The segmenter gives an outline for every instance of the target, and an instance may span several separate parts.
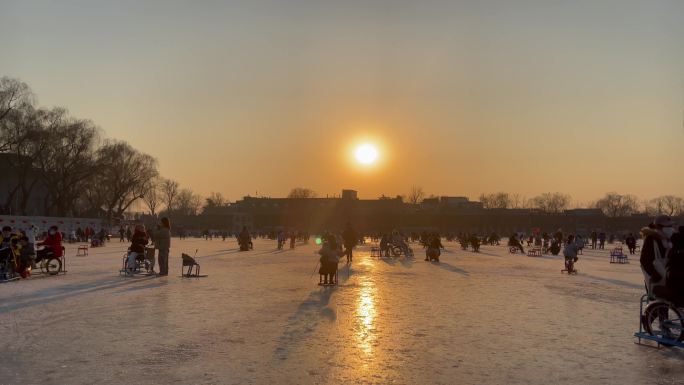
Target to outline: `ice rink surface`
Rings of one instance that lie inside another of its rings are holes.
[[[533,257],[509,254],[506,246],[482,246],[480,254],[461,250],[456,243],[447,243],[440,264],[425,262],[422,248],[414,243],[415,259],[371,259],[369,246],[357,247],[352,265],[340,264],[338,287],[318,287],[316,245],[297,245],[297,249],[277,251],[275,241],[257,240],[253,251],[238,252],[235,240],[172,239],[169,277],[120,277],[118,272],[127,244],[112,240],[106,247],[91,249],[87,257],[76,257],[76,245],[67,245],[68,274],[0,284],[0,384],[389,384],[684,384],[684,352],[665,348],[657,349],[634,344],[643,280],[637,256],[630,258],[630,264],[609,264],[609,250],[586,250],[577,264],[578,276],[561,275],[562,257]],[[195,254],[207,278],[180,279],[180,252]]]

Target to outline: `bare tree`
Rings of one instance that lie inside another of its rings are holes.
[[[165,205],[166,211],[172,211],[176,208],[179,191],[179,186],[178,182],[168,179],[163,179],[160,184],[161,202]]]
[[[639,211],[639,205],[638,200],[635,196],[626,194],[626,195],[619,194],[615,192],[609,192],[602,198],[597,201],[594,205],[596,208],[601,209],[606,216],[611,217],[624,217]]]
[[[8,139],[5,154],[5,176],[14,176],[6,178],[7,184],[6,199],[3,205],[4,210],[8,212],[11,206],[17,213],[25,214],[28,203],[34,189],[39,184],[40,179],[34,169],[38,155],[44,150],[47,143],[45,131],[49,121],[45,118],[48,114],[43,110],[35,110],[32,106],[28,105],[14,111],[5,117],[3,124],[6,136]]]
[[[411,204],[416,205],[423,201],[425,197],[425,193],[423,189],[421,187],[413,185],[410,189],[407,196],[406,197],[407,202]]]
[[[202,210],[206,213],[214,209],[223,207],[227,205],[228,203],[227,199],[220,193],[212,192],[205,200],[204,206]]]
[[[684,214],[684,200],[683,198],[671,195],[666,195],[652,199],[645,204],[646,211],[651,215],[665,214],[671,216],[678,216]]]
[[[288,198],[292,199],[303,198],[316,198],[317,196],[316,192],[313,190],[308,188],[300,187],[296,187],[291,190],[287,197]]]
[[[556,192],[557,193],[544,193],[531,199],[532,206],[546,213],[560,213],[567,209],[570,203],[571,199],[569,195]]]
[[[524,200],[519,193],[514,193],[510,195],[511,199],[511,206],[509,207],[517,209],[522,207],[523,205],[524,207]]]
[[[7,116],[12,110],[23,107],[26,104],[33,104],[33,95],[31,90],[27,84],[17,79],[6,77],[8,76],[0,77],[0,120]]]
[[[97,172],[98,184],[101,189],[108,218],[120,217],[135,201],[144,197],[149,190],[149,185],[158,175],[155,159],[149,155],[139,152],[125,142],[109,140],[97,152],[97,164],[100,169],[106,169],[106,172]]]
[[[73,213],[76,204],[89,179],[94,175],[94,152],[99,136],[99,130],[91,121],[69,118],[65,109],[55,108],[46,112],[51,122],[45,132],[47,142],[36,158],[36,165],[42,181],[48,191],[48,195],[45,201],[45,212],[61,216],[66,216]]]
[[[150,211],[150,216],[156,217],[157,212],[156,211],[159,206],[161,199],[160,185],[159,178],[153,178],[145,185],[143,191],[142,195],[142,199]]]
[[[202,207],[202,198],[191,190],[186,188],[184,188],[178,193],[177,198],[177,202],[176,207],[173,211],[181,215],[197,215]]]
[[[499,193],[483,194],[479,198],[484,208],[491,209],[504,209],[509,208],[513,206],[513,202],[509,194],[504,192],[497,192]]]

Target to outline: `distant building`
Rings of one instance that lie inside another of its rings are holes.
[[[357,191],[343,190],[340,198],[269,198],[245,197],[226,208],[223,225],[233,231],[237,231],[246,225],[250,229],[269,232],[279,229],[294,229],[312,232],[341,230],[348,220],[361,232],[382,232],[400,229],[405,232],[428,230],[444,232],[476,232],[483,233],[496,232],[504,235],[516,231],[530,232],[534,228],[541,228],[547,231],[554,231],[560,228],[567,232],[589,232],[594,229],[602,229],[606,231],[636,231],[648,222],[648,217],[607,218],[599,209],[575,209],[556,214],[547,214],[535,209],[484,209],[481,202],[471,201],[466,197],[446,196],[427,198],[418,205],[406,204],[401,197],[381,197],[377,199],[359,199]]]
[[[0,164],[5,165],[2,172],[0,172],[0,214],[9,215],[26,215],[30,216],[43,215],[45,212],[45,204],[48,194],[47,188],[43,184],[38,181],[40,177],[36,169],[31,169],[26,172],[12,166],[15,158],[13,154],[0,154]],[[25,202],[23,200],[23,195],[20,189],[15,190],[21,177],[26,181],[24,185],[32,190]]]
[[[561,229],[566,233],[590,234],[594,230],[617,234],[636,233],[653,219],[646,214],[637,214],[626,217],[612,218],[605,216],[600,209],[571,209],[560,213],[552,214],[529,208],[503,209],[485,209],[481,202],[471,201],[467,197],[445,196],[428,198],[417,205],[404,202],[401,197],[382,197],[375,199],[359,199],[357,191],[344,189],[341,195],[335,197],[313,198],[293,198],[245,197],[230,205],[212,208],[199,215],[171,216],[175,228],[197,231],[216,229],[236,233],[246,226],[251,231],[266,233],[276,232],[280,229],[306,231],[312,234],[319,234],[323,231],[341,231],[347,222],[351,222],[358,231],[366,233],[388,232],[396,228],[405,233],[428,231],[437,231],[443,233],[475,232],[481,234],[497,233],[502,236],[521,231],[530,234],[533,229],[550,232]]]

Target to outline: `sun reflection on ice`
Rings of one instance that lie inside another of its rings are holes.
[[[356,314],[357,323],[355,336],[357,345],[363,353],[366,359],[373,357],[373,344],[376,338],[375,333],[376,303],[375,305],[375,286],[373,281],[367,277],[362,277],[360,284],[361,288],[359,293],[359,297],[357,301]]]

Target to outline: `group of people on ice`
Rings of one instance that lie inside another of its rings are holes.
[[[42,260],[50,258],[62,258],[63,254],[62,235],[57,226],[51,226],[48,230],[47,234],[40,235],[36,226],[32,226],[27,230],[14,229],[10,226],[4,226],[0,235],[0,280],[5,280],[14,278],[18,276],[22,278],[27,278],[31,276],[31,272]],[[36,241],[39,236],[44,238],[40,241]]]
[[[337,235],[325,232],[321,237],[321,249],[317,252],[320,256],[319,260],[320,264],[319,272],[321,285],[332,285],[337,283],[337,271],[340,260],[344,255],[348,264],[353,261],[353,249],[359,242],[359,237],[357,232],[353,229],[352,225],[348,221],[341,235]]]
[[[135,224],[133,232],[129,239],[131,243],[128,252],[125,269],[127,275],[132,276],[143,261],[147,261],[148,267],[147,275],[168,276],[168,261],[170,248],[171,234],[171,226],[169,218],[163,217],[154,230],[148,229],[142,224]],[[154,253],[149,254],[145,252],[149,243],[153,244],[155,252],[157,252],[157,260],[159,268],[159,273],[155,272],[155,262]]]

